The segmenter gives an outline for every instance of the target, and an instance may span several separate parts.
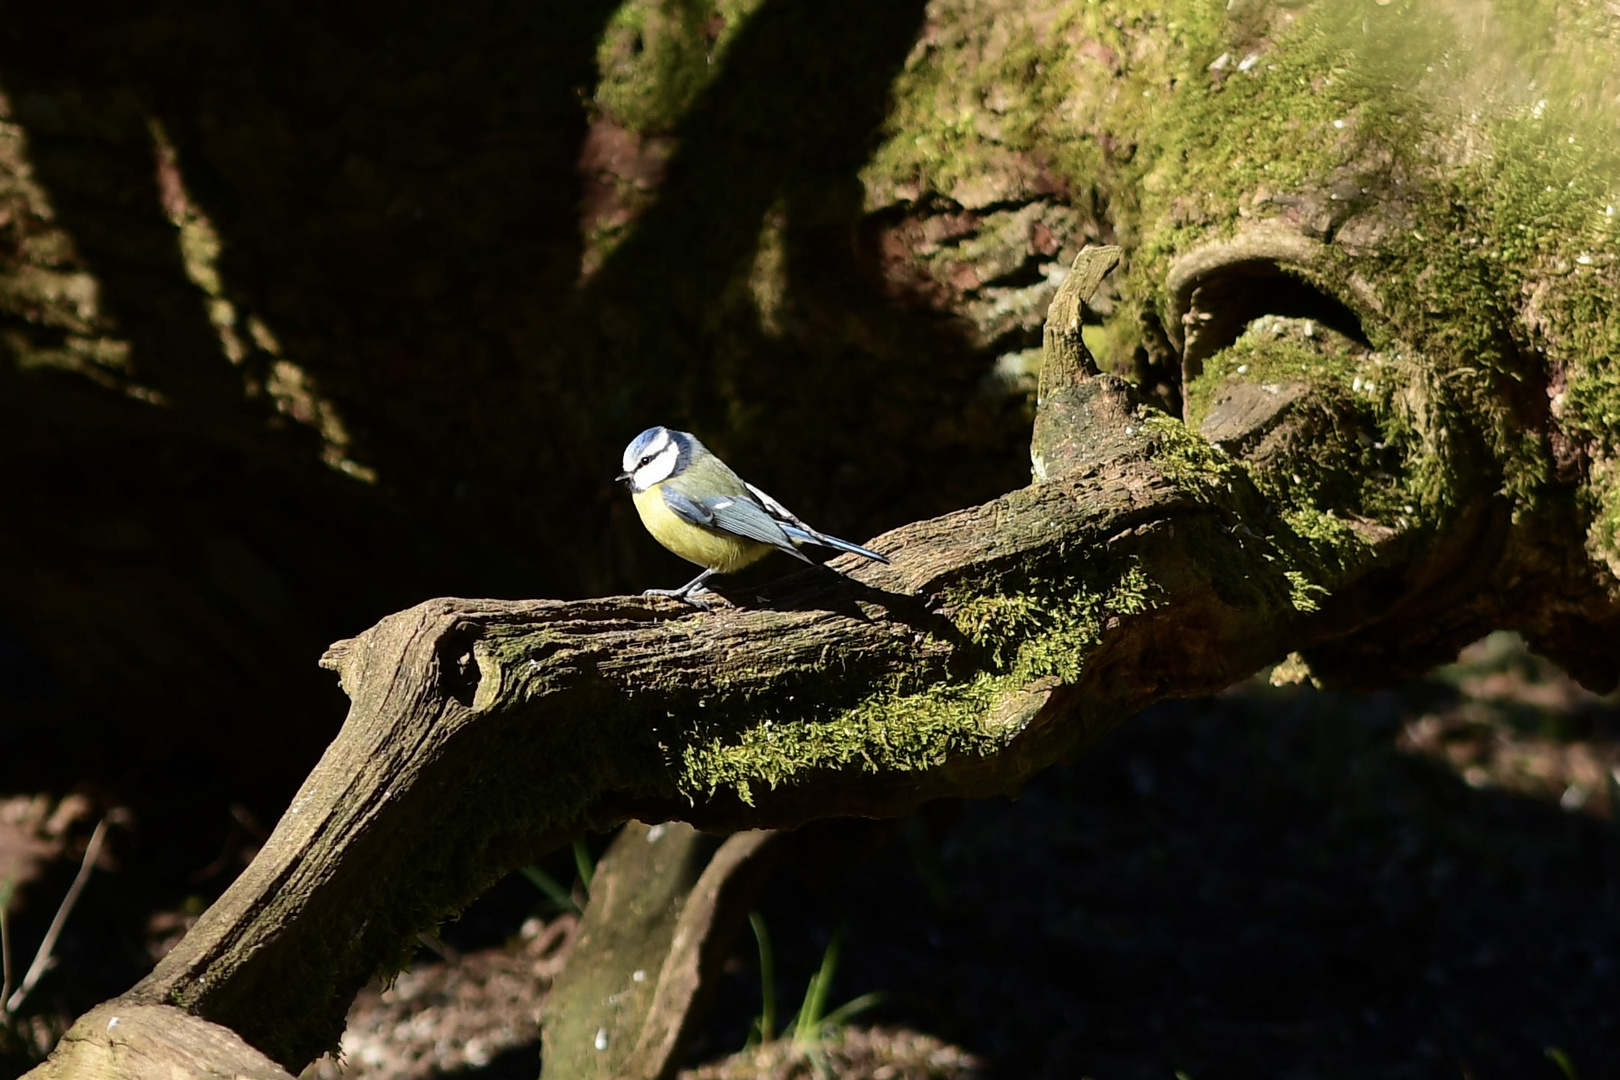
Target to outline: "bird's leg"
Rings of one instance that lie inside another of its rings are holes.
[[[707,610],[710,606],[700,597],[709,591],[704,586],[704,582],[717,571],[713,569],[706,569],[691,581],[678,589],[648,589],[643,592],[643,596],[666,596],[678,599],[700,609]]]

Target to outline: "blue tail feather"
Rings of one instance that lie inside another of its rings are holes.
[[[809,532],[796,526],[783,524],[783,531],[794,541],[816,544],[844,552],[860,555],[871,560],[886,564],[890,562],[885,556],[859,545],[825,534]]]

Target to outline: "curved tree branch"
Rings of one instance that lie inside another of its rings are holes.
[[[254,862],[150,975],[120,1000],[126,1004],[173,1005],[228,1028],[294,1071],[336,1044],[348,1002],[366,979],[404,963],[403,945],[540,850],[629,818],[682,819],[711,830],[790,826],[833,815],[904,815],[931,798],[1010,791],[1152,701],[1219,690],[1289,652],[1354,632],[1396,601],[1416,620],[1412,597],[1389,594],[1390,574],[1422,579],[1446,553],[1385,529],[1353,559],[1324,568],[1316,543],[1273,514],[1246,474],[1175,420],[1138,403],[1120,380],[1088,374],[1073,290],[1097,277],[1082,270],[1054,304],[1035,457],[1046,482],[875,539],[894,565],[808,571],[724,610],[698,614],[672,602],[617,598],[574,603],[434,600],[393,616],[326,655],[353,702],[349,718]]]

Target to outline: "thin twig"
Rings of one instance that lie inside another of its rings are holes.
[[[105,836],[107,821],[104,817],[97,825],[91,836],[78,872],[56,913],[38,950],[19,987],[4,1003],[4,1010],[7,1015],[15,1014],[38,981],[50,967],[52,952],[69,916],[93,870]]]
[[[0,1002],[4,1002],[11,994],[12,980],[13,975],[9,931],[9,906],[14,890],[15,880],[9,874],[7,878],[0,886]]]

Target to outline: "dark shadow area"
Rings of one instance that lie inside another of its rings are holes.
[[[0,790],[91,788],[135,805],[141,821],[163,831],[243,799],[270,821],[342,718],[345,701],[315,662],[328,643],[431,595],[566,588],[524,544],[453,487],[489,449],[474,436],[481,413],[508,409],[520,373],[493,312],[567,287],[578,259],[575,159],[586,125],[579,89],[593,80],[595,43],[614,3],[605,0],[546,11],[489,3],[447,11],[436,6],[164,3],[14,6],[0,31],[0,82],[25,139],[31,174],[73,247],[68,263],[93,276],[98,316],[84,331],[128,342],[127,375],[140,394],[37,362],[73,336],[10,312],[4,321],[4,501],[11,511],[0,531],[0,613],[63,689],[47,724],[9,724]],[[380,484],[367,485],[321,461],[333,448],[320,400],[342,412],[348,455],[379,469]],[[201,220],[219,239],[213,252],[190,226]]]
[[[1194,379],[1203,368],[1204,360],[1235,342],[1251,321],[1265,315],[1311,319],[1364,347],[1371,347],[1359,318],[1349,307],[1302,278],[1263,258],[1226,264],[1190,285],[1186,301],[1195,320],[1188,329],[1183,361],[1186,370]]]
[[[749,571],[741,580],[717,577],[710,580],[709,589],[740,608],[767,608],[775,610],[819,610],[835,613],[860,621],[870,621],[860,602],[875,605],[894,618],[904,620],[945,640],[956,642],[964,640],[954,624],[929,608],[926,601],[915,595],[875,588],[823,564],[813,568],[795,570],[791,560],[770,558],[765,562],[776,564],[777,574],[767,574]]]
[[[1620,850],[1614,822],[1464,780],[1435,762],[1398,750],[1421,714],[1442,715],[1458,705],[1448,686],[1426,682],[1401,693],[1361,698],[1303,691],[1244,690],[1213,699],[1160,706],[1128,723],[1077,765],[1043,774],[1018,799],[941,806],[907,824],[879,853],[844,871],[866,843],[854,838],[819,865],[781,874],[762,904],[776,947],[778,1013],[793,1013],[836,925],[846,927],[831,1007],[873,990],[886,998],[856,1024],[896,1025],[943,1037],[984,1058],[989,1077],[1198,1077],[1559,1077],[1548,1050],[1566,1053],[1581,1077],[1600,1075],[1620,1056],[1620,1029],[1612,1010],[1620,990]],[[738,1048],[761,1001],[750,941],[741,948],[700,1054],[709,1059]],[[1620,736],[1612,705],[1598,722],[1610,740]]]

